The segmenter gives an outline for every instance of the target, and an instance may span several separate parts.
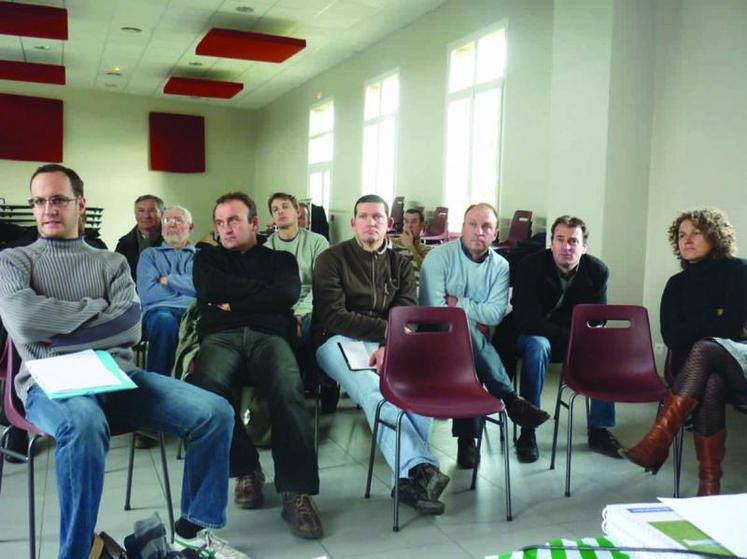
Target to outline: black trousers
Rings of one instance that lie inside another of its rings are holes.
[[[294,354],[287,342],[279,336],[260,333],[245,327],[207,335],[201,342],[194,373],[189,377],[189,382],[225,397],[234,406],[235,416],[233,439],[230,454],[230,477],[247,475],[259,467],[259,455],[242,422],[240,406],[242,387],[253,385],[268,403],[272,433],[272,451],[275,468],[275,485],[278,492],[293,492],[317,494],[319,487],[318,465],[314,447],[312,426],[305,406],[303,386]]]

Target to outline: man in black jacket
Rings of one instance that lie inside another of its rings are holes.
[[[514,324],[517,332],[516,351],[522,362],[520,394],[538,407],[548,363],[563,361],[568,346],[572,311],[576,304],[606,304],[608,269],[602,261],[588,254],[588,234],[585,223],[580,218],[564,215],[555,220],[551,229],[551,248],[526,257],[519,263],[512,299]],[[592,400],[588,426],[588,440],[592,450],[619,459],[618,450],[621,446],[607,428],[615,425],[614,403]],[[539,456],[534,430],[523,428],[516,444],[517,456],[520,462],[535,462]]]
[[[119,239],[115,251],[125,256],[129,265],[132,277],[136,282],[136,275],[137,265],[140,253],[147,248],[160,246],[163,240],[161,233],[161,218],[164,208],[164,202],[157,196],[146,194],[135,199],[134,208],[136,223],[135,227]]]
[[[301,286],[297,263],[291,253],[269,249],[257,243],[258,220],[255,202],[244,193],[234,192],[221,196],[216,202],[213,213],[214,227],[220,238],[220,246],[203,248],[195,256],[193,275],[200,315],[197,328],[200,344],[194,373],[188,378],[190,382],[225,397],[233,404],[236,412],[230,459],[230,476],[238,478],[234,493],[235,502],[242,508],[258,508],[263,504],[262,487],[265,480],[256,448],[243,426],[239,408],[242,387],[251,384],[267,399],[270,411],[276,489],[282,496],[282,518],[290,524],[292,532],[299,537],[314,539],[322,536],[322,528],[316,507],[310,496],[318,493],[319,483],[318,468],[311,427],[305,407],[303,387],[296,360],[289,342],[297,329],[292,307],[298,300]]]

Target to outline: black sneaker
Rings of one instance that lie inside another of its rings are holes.
[[[590,428],[588,431],[588,442],[592,451],[599,453],[612,458],[622,459],[624,457],[620,454],[621,444],[607,428]]]
[[[520,435],[515,444],[516,453],[518,461],[522,463],[532,463],[537,461],[539,457],[539,453],[534,430],[522,430]]]
[[[445,506],[443,502],[429,499],[425,489],[417,482],[409,478],[399,478],[399,496],[400,502],[411,506],[423,514],[438,515],[444,514]],[[394,488],[391,492],[392,499],[394,496]]]
[[[539,426],[550,418],[549,414],[543,410],[535,406],[530,402],[519,396],[515,396],[513,399],[506,403],[506,413],[513,422],[526,429],[533,429]]]
[[[425,491],[428,498],[433,501],[437,501],[450,481],[449,477],[441,472],[437,467],[426,463],[422,463],[409,470],[410,478],[419,484]]]
[[[473,469],[478,462],[477,449],[474,438],[470,437],[458,437],[458,446],[457,463],[459,468],[464,469]]]

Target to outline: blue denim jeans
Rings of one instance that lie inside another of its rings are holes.
[[[530,336],[520,335],[517,340],[517,352],[522,360],[520,395],[538,407],[540,406],[540,399],[543,388],[545,376],[551,359],[551,344],[547,338],[540,336]],[[588,428],[606,428],[615,426],[615,410],[614,403],[592,399],[588,421]]]
[[[351,399],[362,408],[370,427],[373,427],[377,405],[383,398],[379,389],[379,375],[370,370],[354,371],[350,370],[338,345],[341,341],[356,341],[352,339],[337,335],[327,340],[316,352],[317,362],[324,371],[342,387]],[[409,477],[409,470],[416,465],[425,463],[437,466],[438,462],[430,451],[429,442],[434,419],[407,413],[401,423],[400,470],[397,476],[403,478]],[[377,438],[378,446],[390,467],[394,472],[396,436],[394,430],[381,426]],[[394,424],[400,409],[388,403],[382,407],[381,418]],[[379,344],[373,342],[364,342],[369,353],[377,349]]]
[[[38,386],[33,386],[28,393],[26,412],[29,421],[56,439],[55,464],[60,516],[60,538],[59,557],[67,559],[86,559],[89,555],[103,488],[106,454],[109,448],[110,433],[109,424],[162,432],[188,440],[181,494],[181,516],[200,526],[217,529],[225,524],[228,486],[228,458],[233,422],[233,410],[225,399],[183,382],[150,372],[137,369],[129,373],[138,389],[57,400],[50,400]]]
[[[180,320],[187,309],[174,307],[156,307],[145,312],[143,319],[143,326],[148,337],[147,370],[170,376],[174,365],[175,355],[178,342],[178,335]]]

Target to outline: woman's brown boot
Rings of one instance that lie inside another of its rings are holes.
[[[666,399],[665,404],[654,425],[640,442],[634,447],[623,450],[624,456],[633,462],[656,474],[668,456],[669,449],[676,434],[692,411],[697,406],[698,401],[692,398],[684,396],[679,396],[669,392]]]
[[[725,455],[725,439],[726,431],[724,430],[709,436],[705,436],[694,433],[694,438],[696,453],[699,464],[699,484],[697,496],[719,495],[720,491],[720,480],[722,475],[721,464]]]

